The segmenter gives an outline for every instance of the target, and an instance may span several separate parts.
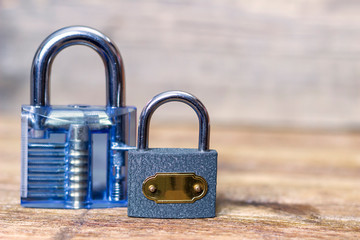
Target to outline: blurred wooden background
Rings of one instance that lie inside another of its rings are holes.
[[[360,1],[348,0],[288,0],[190,1],[171,0],[163,1],[90,1],[0,0],[0,113],[19,114],[20,105],[29,102],[29,75],[32,59],[41,41],[55,30],[68,25],[86,25],[99,29],[116,42],[124,58],[127,78],[127,103],[141,109],[153,95],[169,89],[180,89],[188,91],[199,97],[208,108],[213,122],[217,124],[351,129],[358,128],[360,120]],[[83,103],[103,105],[105,96],[104,71],[101,60],[93,51],[83,47],[72,47],[63,51],[55,60],[52,76],[52,103],[57,104]],[[160,121],[181,120],[194,121],[195,117],[191,110],[176,104],[164,107],[163,113],[154,115]]]

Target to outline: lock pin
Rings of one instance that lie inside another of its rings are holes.
[[[68,175],[68,187],[69,189],[67,199],[68,206],[72,208],[78,209],[84,207],[84,206],[88,192],[89,185],[88,177],[89,179],[89,129],[87,125],[75,124],[70,125],[68,141],[68,164],[69,168]]]

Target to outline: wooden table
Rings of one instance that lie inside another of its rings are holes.
[[[115,239],[213,239],[270,238],[315,238],[360,239],[360,134],[332,132],[317,132],[251,129],[226,126],[213,126],[211,134],[211,146],[219,152],[217,211],[217,217],[212,219],[173,220],[127,218],[126,208],[91,210],[59,210],[22,208],[19,203],[20,169],[20,117],[1,117],[0,125],[0,238],[13,239],[73,239],[92,238]],[[153,125],[150,132],[151,146],[163,146],[194,147],[197,143],[197,126],[159,126]]]

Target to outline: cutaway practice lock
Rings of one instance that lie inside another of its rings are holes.
[[[125,106],[125,85],[123,64],[120,53],[112,41],[101,33],[91,28],[79,26],[74,26],[61,29],[50,35],[40,46],[33,60],[31,76],[31,104],[22,106],[22,164],[21,203],[24,207],[55,208],[94,208],[127,206],[126,179],[126,173],[127,149],[135,147],[136,108]],[[56,55],[63,49],[72,45],[85,45],[95,50],[103,60],[105,67],[107,86],[107,102],[105,107],[81,105],[55,106],[50,105],[49,82],[51,66]]]
[[[215,217],[216,193],[217,169],[217,152],[214,150],[209,150],[209,117],[205,106],[196,98],[190,94],[179,91],[170,91],[159,94],[152,99],[143,110],[140,117],[138,131],[138,148],[128,151],[128,215],[132,217],[163,218],[198,218]],[[198,116],[199,120],[199,144],[198,149],[172,148],[148,148],[149,125],[152,114],[160,105],[172,101],[177,101],[185,103],[194,109]]]

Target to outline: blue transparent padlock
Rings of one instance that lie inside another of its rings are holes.
[[[101,33],[91,28],[79,26],[74,26],[61,29],[50,35],[40,46],[33,60],[31,76],[31,104],[22,106],[22,161],[21,204],[25,207],[52,208],[68,208],[72,209],[85,208],[96,208],[119,207],[127,206],[126,178],[127,150],[135,146],[136,108],[125,106],[125,86],[123,65],[120,53],[112,41]],[[51,66],[56,55],[63,49],[72,45],[86,45],[98,52],[105,65],[107,85],[107,103],[105,107],[80,105],[58,106],[50,106],[49,82]]]

